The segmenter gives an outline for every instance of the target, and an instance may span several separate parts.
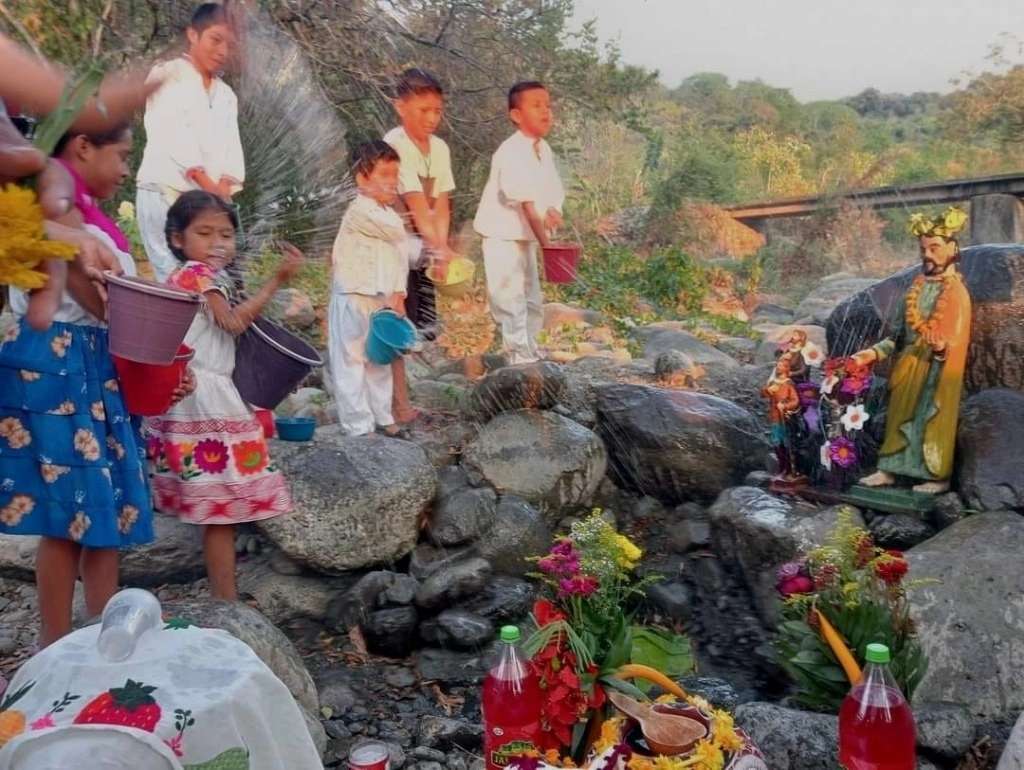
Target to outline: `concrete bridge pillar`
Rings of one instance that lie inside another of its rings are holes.
[[[1024,201],[1011,194],[986,194],[970,198],[970,241],[972,245],[1007,243],[1024,243]]]

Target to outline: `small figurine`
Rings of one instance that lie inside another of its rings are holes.
[[[870,487],[892,486],[899,475],[918,481],[912,490],[933,495],[947,491],[952,473],[956,433],[971,324],[971,299],[956,265],[961,255],[956,235],[964,228],[968,217],[960,208],[952,207],[934,221],[918,213],[910,218],[910,232],[919,238],[922,269],[903,299],[890,337],[852,356],[859,365],[871,365],[895,354],[896,358],[888,382],[889,393],[884,442],[879,451],[878,470],[859,482]]]
[[[791,364],[792,356],[784,354],[777,359],[773,375],[762,390],[762,394],[769,400],[769,421],[771,428],[770,438],[779,466],[778,473],[773,479],[771,485],[772,491],[787,492],[801,488],[808,483],[808,478],[798,471],[794,446],[794,436],[799,430],[799,423],[802,419],[800,397],[791,375]]]

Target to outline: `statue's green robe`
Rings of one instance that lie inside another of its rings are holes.
[[[893,335],[874,347],[881,361],[899,350],[888,382],[889,392],[885,437],[879,453],[878,469],[891,473],[927,481],[945,481],[951,476],[963,380],[970,337],[971,303],[969,294],[959,273],[953,273],[944,280],[919,277],[914,280],[922,284],[917,303],[923,319],[938,317],[937,329],[947,344],[941,359],[931,348],[905,321],[906,298],[900,304]]]

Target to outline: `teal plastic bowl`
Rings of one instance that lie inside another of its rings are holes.
[[[306,417],[279,417],[274,419],[279,439],[289,441],[308,441],[313,438],[316,426],[316,422],[314,418]]]

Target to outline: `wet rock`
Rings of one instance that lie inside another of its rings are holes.
[[[499,415],[482,428],[477,438],[466,449],[463,462],[471,471],[475,471],[500,493],[519,496],[532,503],[544,505],[555,511],[570,507],[587,505],[606,471],[607,457],[602,441],[590,430],[556,413],[523,410]]]
[[[960,268],[972,300],[972,331],[965,377],[965,388],[969,394],[991,388],[1024,389],[1024,324],[1020,323],[1024,300],[1024,247],[1012,245],[976,245],[963,249]],[[876,342],[883,334],[883,328],[898,310],[901,299],[920,270],[919,265],[914,265],[867,288],[836,307],[827,324],[830,354],[834,356],[848,355]]]
[[[256,610],[243,603],[208,599],[190,599],[162,603],[164,617],[186,619],[201,627],[223,629],[248,645],[285,685],[302,707],[315,714],[319,707],[317,692],[313,680],[291,641],[264,616]]]
[[[704,698],[716,708],[734,712],[740,702],[740,697],[736,690],[731,683],[724,679],[694,675],[677,679],[680,686],[687,692]]]
[[[461,598],[474,594],[482,589],[490,577],[492,568],[489,562],[482,558],[473,558],[434,573],[422,582],[416,594],[416,604],[425,609],[432,609],[451,604]]]
[[[371,613],[361,624],[361,629],[368,648],[372,653],[394,658],[402,658],[409,654],[416,646],[416,629],[418,622],[418,614],[415,608],[407,606],[380,610]]]
[[[913,708],[917,734],[917,748],[932,759],[945,763],[956,763],[965,755],[975,739],[975,730],[970,711],[963,705],[947,703],[918,704]]]
[[[427,410],[458,413],[462,411],[469,397],[469,391],[467,387],[451,383],[423,379],[412,384],[410,396],[413,403]]]
[[[911,596],[911,613],[918,627],[919,638],[929,658],[929,668],[914,697],[921,702],[940,701],[967,704],[975,716],[990,719],[1013,719],[1024,707],[1024,666],[1019,665],[1024,649],[1021,631],[1024,626],[1024,571],[1008,567],[1019,562],[1024,549],[1024,517],[1007,511],[971,515],[906,553],[914,579],[936,578],[939,584],[916,587]]]
[[[940,531],[963,519],[967,514],[963,501],[957,493],[951,492],[936,497],[935,506],[930,515],[930,522],[935,529]]]
[[[490,579],[479,593],[460,604],[459,608],[488,619],[496,625],[525,617],[529,614],[535,595],[534,585],[525,580],[507,575],[496,575]]]
[[[380,594],[380,601],[388,604],[402,606],[414,603],[416,593],[419,587],[419,582],[412,576],[399,573],[395,577],[391,585]]]
[[[499,501],[495,514],[493,526],[483,536],[476,546],[481,556],[488,560],[496,573],[522,577],[534,568],[526,559],[545,553],[551,544],[551,532],[542,515],[526,501],[514,496],[503,496]]]
[[[1024,713],[1018,719],[1009,738],[996,770],[1022,770],[1024,766]]]
[[[697,499],[711,499],[722,489],[739,483],[747,473],[761,466],[768,447],[754,418],[743,408],[726,400],[701,393],[666,390],[635,385],[611,385],[599,389],[597,406],[598,420],[597,432],[608,448],[610,470],[619,486],[654,496],[667,503],[676,504]]]
[[[762,324],[767,323],[783,325],[790,323],[795,319],[794,310],[770,303],[763,303],[756,306],[752,313],[751,318],[751,324]]]
[[[383,679],[389,686],[397,688],[408,688],[414,686],[417,680],[415,674],[408,668],[401,666],[394,666],[388,668],[383,675]]]
[[[418,746],[412,751],[412,756],[419,760],[431,761],[440,763],[446,761],[446,755],[442,751],[424,746]]]
[[[1024,392],[1002,388],[981,391],[967,399],[961,410],[958,432],[956,464],[958,489],[968,506],[976,510],[995,510],[1010,509],[1024,511],[1024,463],[1021,463],[1017,448],[1020,436],[1024,434]]]
[[[927,523],[912,515],[900,513],[876,515],[869,524],[869,528],[878,544],[883,547],[904,550],[923,542],[934,534],[934,529]]]
[[[422,581],[439,571],[446,569],[475,555],[477,551],[472,547],[446,548],[434,546],[428,543],[420,543],[412,552],[409,564],[409,574],[415,578]]]
[[[418,540],[420,516],[434,496],[436,474],[422,449],[409,442],[378,437],[343,438],[334,447],[312,444],[280,461],[281,468],[290,484],[297,509],[287,515],[260,521],[257,526],[291,559],[320,571],[339,572],[397,560],[410,552]]]
[[[441,498],[435,507],[427,527],[427,535],[433,543],[440,546],[455,546],[476,539],[492,526],[497,502],[497,495],[489,488],[476,489],[465,488]]]
[[[565,389],[566,380],[562,367],[549,361],[505,367],[494,371],[480,380],[469,395],[466,407],[467,413],[477,420],[486,421],[501,413],[523,409],[551,409],[558,403]]]
[[[489,652],[460,652],[452,650],[426,648],[418,651],[416,661],[417,670],[421,679],[452,685],[474,685],[482,681],[486,673],[486,663]]]
[[[269,565],[272,570],[279,575],[294,576],[303,574],[303,570],[302,566],[290,559],[284,554],[277,550],[273,550],[269,556]]]
[[[336,593],[343,588],[345,579],[334,580],[300,575],[280,575],[265,563],[243,563],[238,571],[238,588],[240,592],[251,595],[257,602],[261,611],[275,624],[281,625],[296,618],[307,618],[319,621],[326,617],[329,604]]]
[[[482,743],[482,729],[481,725],[458,719],[428,715],[421,718],[417,735],[419,744],[433,748],[449,749],[455,747],[471,750],[478,749]]]
[[[724,563],[732,566],[752,594],[754,605],[762,620],[768,625],[773,625],[777,617],[778,601],[775,587],[777,567],[798,555],[805,545],[821,544],[838,522],[841,505],[823,509],[771,495],[762,490],[749,487],[738,487],[723,491],[709,511],[714,551]],[[854,513],[854,521],[859,527],[864,525],[859,513]]]
[[[676,351],[685,354],[692,363],[706,368],[719,367],[731,368],[739,365],[734,358],[712,346],[690,333],[679,329],[661,327],[654,325],[638,331],[638,336],[644,339],[643,357],[654,361],[661,355],[670,351]]]
[[[463,489],[470,487],[470,482],[469,477],[465,469],[460,465],[451,465],[440,469],[437,476],[437,484],[436,499],[441,500]]]
[[[477,650],[492,640],[494,636],[494,626],[489,620],[473,613],[457,609],[449,609],[441,612],[437,617],[424,622],[420,627],[420,636],[427,643],[447,648]]]
[[[772,770],[834,770],[838,753],[838,717],[828,714],[821,714],[796,710],[769,703],[756,702],[739,705],[735,713],[735,725],[746,731],[764,755],[766,766]]]
[[[334,597],[328,605],[325,616],[329,627],[342,632],[362,623],[373,609],[378,608],[378,600],[382,593],[391,587],[399,574],[388,571],[372,571],[364,575],[348,590]]]
[[[846,273],[839,273],[824,278],[819,285],[807,295],[794,311],[794,317],[800,321],[806,319],[808,323],[825,324],[839,306],[851,297],[873,285],[874,280],[869,278],[859,278]]]
[[[669,531],[669,541],[673,550],[679,553],[684,553],[709,546],[711,538],[711,527],[709,521],[696,519],[692,520],[689,519],[673,523]]]
[[[645,592],[647,600],[664,615],[673,621],[684,622],[690,619],[691,607],[691,598],[688,586],[678,581],[657,582],[647,587]]]
[[[680,386],[692,387],[704,372],[703,368],[699,370],[692,359],[687,354],[674,350],[669,350],[658,355],[654,362],[654,373],[661,381]]]
[[[748,474],[743,482],[743,486],[751,486],[767,490],[772,480],[772,474],[765,470],[755,470]]]
[[[327,672],[326,676],[318,680],[320,691],[320,700],[321,708],[330,709],[331,719],[337,719],[347,714],[358,701],[356,693],[345,676],[339,676],[334,672]],[[330,737],[344,737],[337,735],[333,735]]]

